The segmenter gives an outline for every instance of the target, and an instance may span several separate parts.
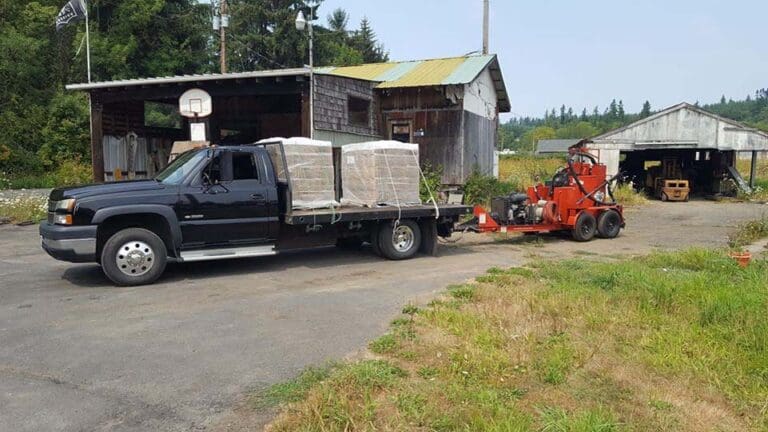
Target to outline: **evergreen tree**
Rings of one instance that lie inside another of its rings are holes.
[[[388,54],[383,47],[378,41],[375,33],[372,28],[368,19],[364,17],[361,22],[360,27],[351,38],[351,45],[361,53],[365,63],[372,63],[385,62],[389,60]]]
[[[618,119],[618,106],[616,100],[617,99],[613,99],[610,104],[607,112],[609,121],[614,121]]]
[[[642,118],[650,117],[651,113],[651,106],[650,102],[646,100],[643,105],[642,109],[639,115],[641,119]]]
[[[623,121],[625,120],[625,111],[622,100],[620,100],[618,104],[617,112],[617,116],[618,120]]]
[[[332,32],[345,33],[346,35],[349,19],[348,13],[342,8],[337,8],[330,14],[329,14],[327,19],[329,28]]]

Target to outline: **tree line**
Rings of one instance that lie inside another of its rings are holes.
[[[90,160],[88,105],[86,94],[64,91],[65,84],[87,81],[84,44],[85,24],[71,25],[57,33],[54,24],[56,16],[67,0],[0,0],[0,97],[0,170],[9,173],[40,173],[72,160]],[[90,0],[89,5],[93,81],[218,72],[219,39],[212,29],[212,5],[192,0]],[[308,62],[308,39],[306,33],[297,31],[294,22],[299,9],[309,16],[310,9],[305,0],[229,0],[229,12],[232,17],[227,39],[229,71],[234,72],[302,66]],[[322,3],[315,11],[315,65],[350,65],[388,60],[388,53],[378,40],[371,23],[365,18],[356,28],[349,24],[349,15],[342,9],[334,10],[322,20]]]
[[[622,100],[613,99],[602,111],[596,106],[590,112],[585,108],[579,113],[564,105],[557,109],[548,110],[542,117],[515,117],[500,126],[499,141],[499,148],[525,152],[533,151],[537,142],[544,139],[572,139],[591,138],[647,117],[655,113],[649,101],[645,101],[639,113],[626,113]],[[695,104],[705,110],[768,132],[768,89],[759,89],[753,95],[749,95],[743,100],[726,99],[724,95],[719,102],[705,105]]]

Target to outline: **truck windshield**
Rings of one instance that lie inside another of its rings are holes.
[[[200,150],[196,151],[192,150],[182,154],[176,159],[164,170],[155,177],[156,180],[165,184],[172,185],[179,185],[187,176],[199,163],[199,162],[207,157],[207,151]]]

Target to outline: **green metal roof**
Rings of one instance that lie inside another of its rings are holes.
[[[502,112],[507,112],[511,109],[496,55],[474,55],[468,56],[400,62],[378,63],[353,66],[317,68],[316,73],[370,81],[379,82],[377,88],[384,89],[468,84],[475,80],[485,68],[490,67],[499,100],[499,107]]]

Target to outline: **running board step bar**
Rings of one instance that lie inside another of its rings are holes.
[[[263,246],[256,246],[232,248],[228,248],[210,249],[181,252],[181,262],[191,262],[206,261],[228,259],[266,256],[276,255],[275,245],[265,245]]]

